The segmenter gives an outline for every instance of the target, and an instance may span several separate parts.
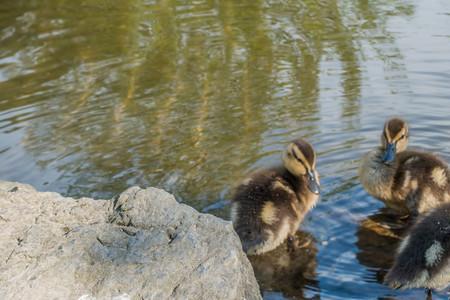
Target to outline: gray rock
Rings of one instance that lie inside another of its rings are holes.
[[[155,188],[142,189],[135,187],[129,189],[112,201],[108,200],[77,199],[65,198],[56,193],[38,192],[28,185],[0,181],[0,224],[2,229],[0,236],[0,299],[156,299],[261,299],[260,293],[251,266],[241,248],[240,242],[230,223],[210,215],[199,213],[189,206],[177,203],[172,195]]]

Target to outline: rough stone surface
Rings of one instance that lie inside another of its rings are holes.
[[[0,181],[0,299],[203,299],[261,299],[260,293],[251,266],[241,248],[240,242],[230,223],[210,215],[199,213],[189,206],[177,203],[172,195],[155,188],[142,189],[134,187],[127,190],[114,200],[70,199],[55,193],[38,192],[29,185]]]

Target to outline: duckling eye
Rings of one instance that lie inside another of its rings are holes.
[[[405,138],[407,136],[403,135],[400,137],[400,140]]]
[[[301,164],[302,164],[305,169],[308,169],[305,164],[295,153],[296,152],[293,152],[288,154],[292,154],[293,157]]]

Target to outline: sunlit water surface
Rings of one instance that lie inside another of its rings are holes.
[[[440,153],[445,159],[450,160],[450,5],[447,0],[277,1],[147,1],[121,1],[15,0],[2,3],[0,16],[0,179],[30,183],[40,190],[56,191],[73,197],[86,196],[109,198],[133,185],[161,187],[175,194],[178,200],[221,217],[228,218],[229,200],[234,186],[247,173],[257,168],[280,163],[280,154],[287,142],[297,137],[306,137],[318,151],[322,186],[322,200],[302,224],[295,249],[288,251],[283,245],[272,254],[251,259],[265,299],[300,298],[331,299],[424,299],[423,290],[400,292],[391,290],[381,284],[405,225],[382,210],[383,205],[364,192],[356,177],[358,162],[362,154],[377,145],[383,122],[388,116],[401,115],[411,123],[411,145]],[[445,293],[435,295],[435,299],[446,299]]]

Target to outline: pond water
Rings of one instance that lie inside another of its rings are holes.
[[[318,165],[322,183],[321,201],[308,216],[301,228],[295,251],[287,252],[283,245],[272,254],[251,259],[265,299],[424,299],[423,290],[393,291],[381,284],[383,275],[392,262],[393,252],[406,225],[391,216],[381,203],[364,192],[355,174],[361,155],[378,144],[380,131],[386,118],[393,115],[403,116],[411,125],[411,145],[439,153],[450,161],[450,5],[448,0],[370,0],[350,1],[324,0],[185,1],[17,0],[3,2],[0,12],[0,179],[29,183],[41,190],[55,191],[73,197],[88,196],[108,199],[132,185],[161,187],[175,194],[179,201],[224,218],[228,218],[229,200],[235,185],[247,172],[280,162],[280,154],[288,141],[301,136],[311,142],[319,154]],[[434,299],[446,299],[445,293],[439,293]]]

